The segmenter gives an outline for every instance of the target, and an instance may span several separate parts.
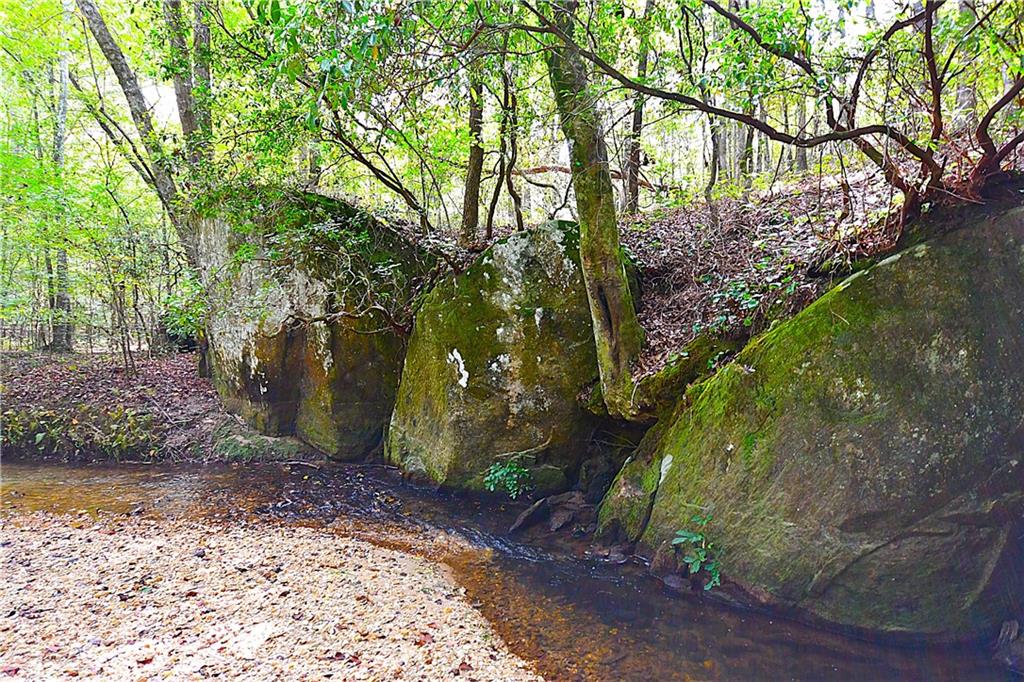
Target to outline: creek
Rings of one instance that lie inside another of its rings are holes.
[[[262,524],[292,523],[319,527],[445,563],[466,592],[466,598],[487,618],[516,654],[532,662],[550,680],[824,680],[909,680],[1014,679],[995,665],[983,646],[935,646],[859,640],[767,614],[738,610],[698,595],[672,595],[637,562],[611,566],[590,556],[586,539],[557,538],[538,533],[510,536],[507,530],[520,508],[424,490],[407,484],[391,469],[362,465],[246,464],[71,465],[4,461],[1,473],[0,512],[6,516],[42,511],[88,515],[109,513],[206,520],[213,523],[246,523],[256,534]]]

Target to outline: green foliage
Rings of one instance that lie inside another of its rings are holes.
[[[101,407],[82,405],[72,412],[34,409],[18,410],[11,409],[2,412],[3,431],[0,444],[10,452],[35,453],[60,456],[69,459],[111,459],[119,461],[130,458],[152,459],[157,457],[158,434],[154,433],[153,419],[150,415],[119,405]]]
[[[489,491],[494,492],[500,488],[506,492],[512,500],[533,489],[533,481],[531,472],[516,461],[494,462],[485,473],[484,486]]]
[[[166,331],[170,336],[182,339],[195,339],[203,329],[206,313],[206,301],[201,284],[194,278],[189,278],[177,291],[173,292],[165,298],[163,319]]]
[[[705,575],[704,591],[709,591],[715,587],[721,585],[719,550],[706,534],[707,527],[713,519],[712,514],[694,515],[691,520],[695,526],[695,530],[678,530],[672,544],[677,552],[683,552],[683,561],[688,567],[690,575],[696,575],[703,571]]]

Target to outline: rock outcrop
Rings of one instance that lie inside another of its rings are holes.
[[[1021,532],[1024,498],[1024,209],[1015,209],[909,249],[845,280],[801,313],[752,341],[730,364],[680,397],[676,410],[653,428],[614,482],[600,509],[601,528],[638,542],[662,569],[678,565],[671,541],[677,530],[693,528],[692,516],[702,510],[713,517],[704,531],[721,549],[721,571],[753,594],[843,625],[871,630],[955,638],[995,630],[1003,620],[1019,616],[1024,597]]]
[[[213,380],[226,407],[267,435],[294,435],[334,458],[359,460],[378,447],[394,404],[405,346],[394,316],[402,312],[432,260],[405,240],[397,230],[342,202],[317,195],[264,189],[224,190],[208,200],[199,223],[201,271],[208,301],[207,339]],[[245,201],[232,201],[245,191]]]
[[[467,271],[439,282],[429,293],[417,313],[387,440],[386,457],[411,475],[450,488],[482,490],[484,474],[493,463],[514,460],[530,471],[538,492],[563,490],[586,448],[595,420],[578,402],[579,392],[597,379],[597,366],[588,306],[580,272],[577,229],[569,223],[552,222],[527,232],[516,233],[490,247]]]

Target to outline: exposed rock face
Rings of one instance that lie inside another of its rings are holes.
[[[226,407],[269,436],[293,434],[333,457],[358,460],[377,448],[394,404],[405,344],[384,311],[388,305],[400,307],[411,297],[415,282],[427,269],[429,260],[387,226],[341,202],[314,195],[272,192],[258,215],[234,213],[230,196],[215,204],[199,222],[201,270],[210,303],[207,330],[213,379]],[[252,199],[239,205],[252,206]]]
[[[493,463],[507,459],[511,453],[529,452],[517,461],[531,471],[539,492],[567,487],[567,477],[585,451],[594,420],[576,401],[580,390],[597,379],[597,367],[588,307],[579,264],[577,231],[570,223],[551,222],[529,232],[516,233],[487,250],[469,270],[438,283],[427,296],[416,317],[387,442],[386,457],[412,475],[452,488],[483,489],[483,475]]]
[[[705,533],[722,548],[722,572],[758,593],[837,623],[875,630],[957,637],[994,629],[1019,613],[1024,595],[1021,542],[1024,485],[1024,209],[1018,209],[910,249],[844,281],[797,316],[757,338],[712,378],[690,389],[674,413],[654,427],[601,504],[600,523],[606,531],[617,530],[655,553],[656,565],[675,565],[670,541],[677,530],[693,527],[690,518],[702,507],[714,516]]]

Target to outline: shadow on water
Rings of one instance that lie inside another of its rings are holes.
[[[855,640],[763,614],[739,611],[697,597],[671,597],[638,566],[609,566],[587,559],[585,543],[534,537],[529,544],[508,537],[505,531],[518,510],[418,489],[403,483],[393,471],[365,466],[335,465],[318,469],[296,465],[101,465],[79,466],[3,462],[0,507],[5,515],[40,510],[62,513],[130,513],[225,522],[289,522],[326,528],[385,546],[410,551],[449,566],[468,598],[489,620],[514,652],[534,662],[547,679],[564,680],[990,680],[1014,678],[990,662],[989,653],[979,647],[898,646]]]

